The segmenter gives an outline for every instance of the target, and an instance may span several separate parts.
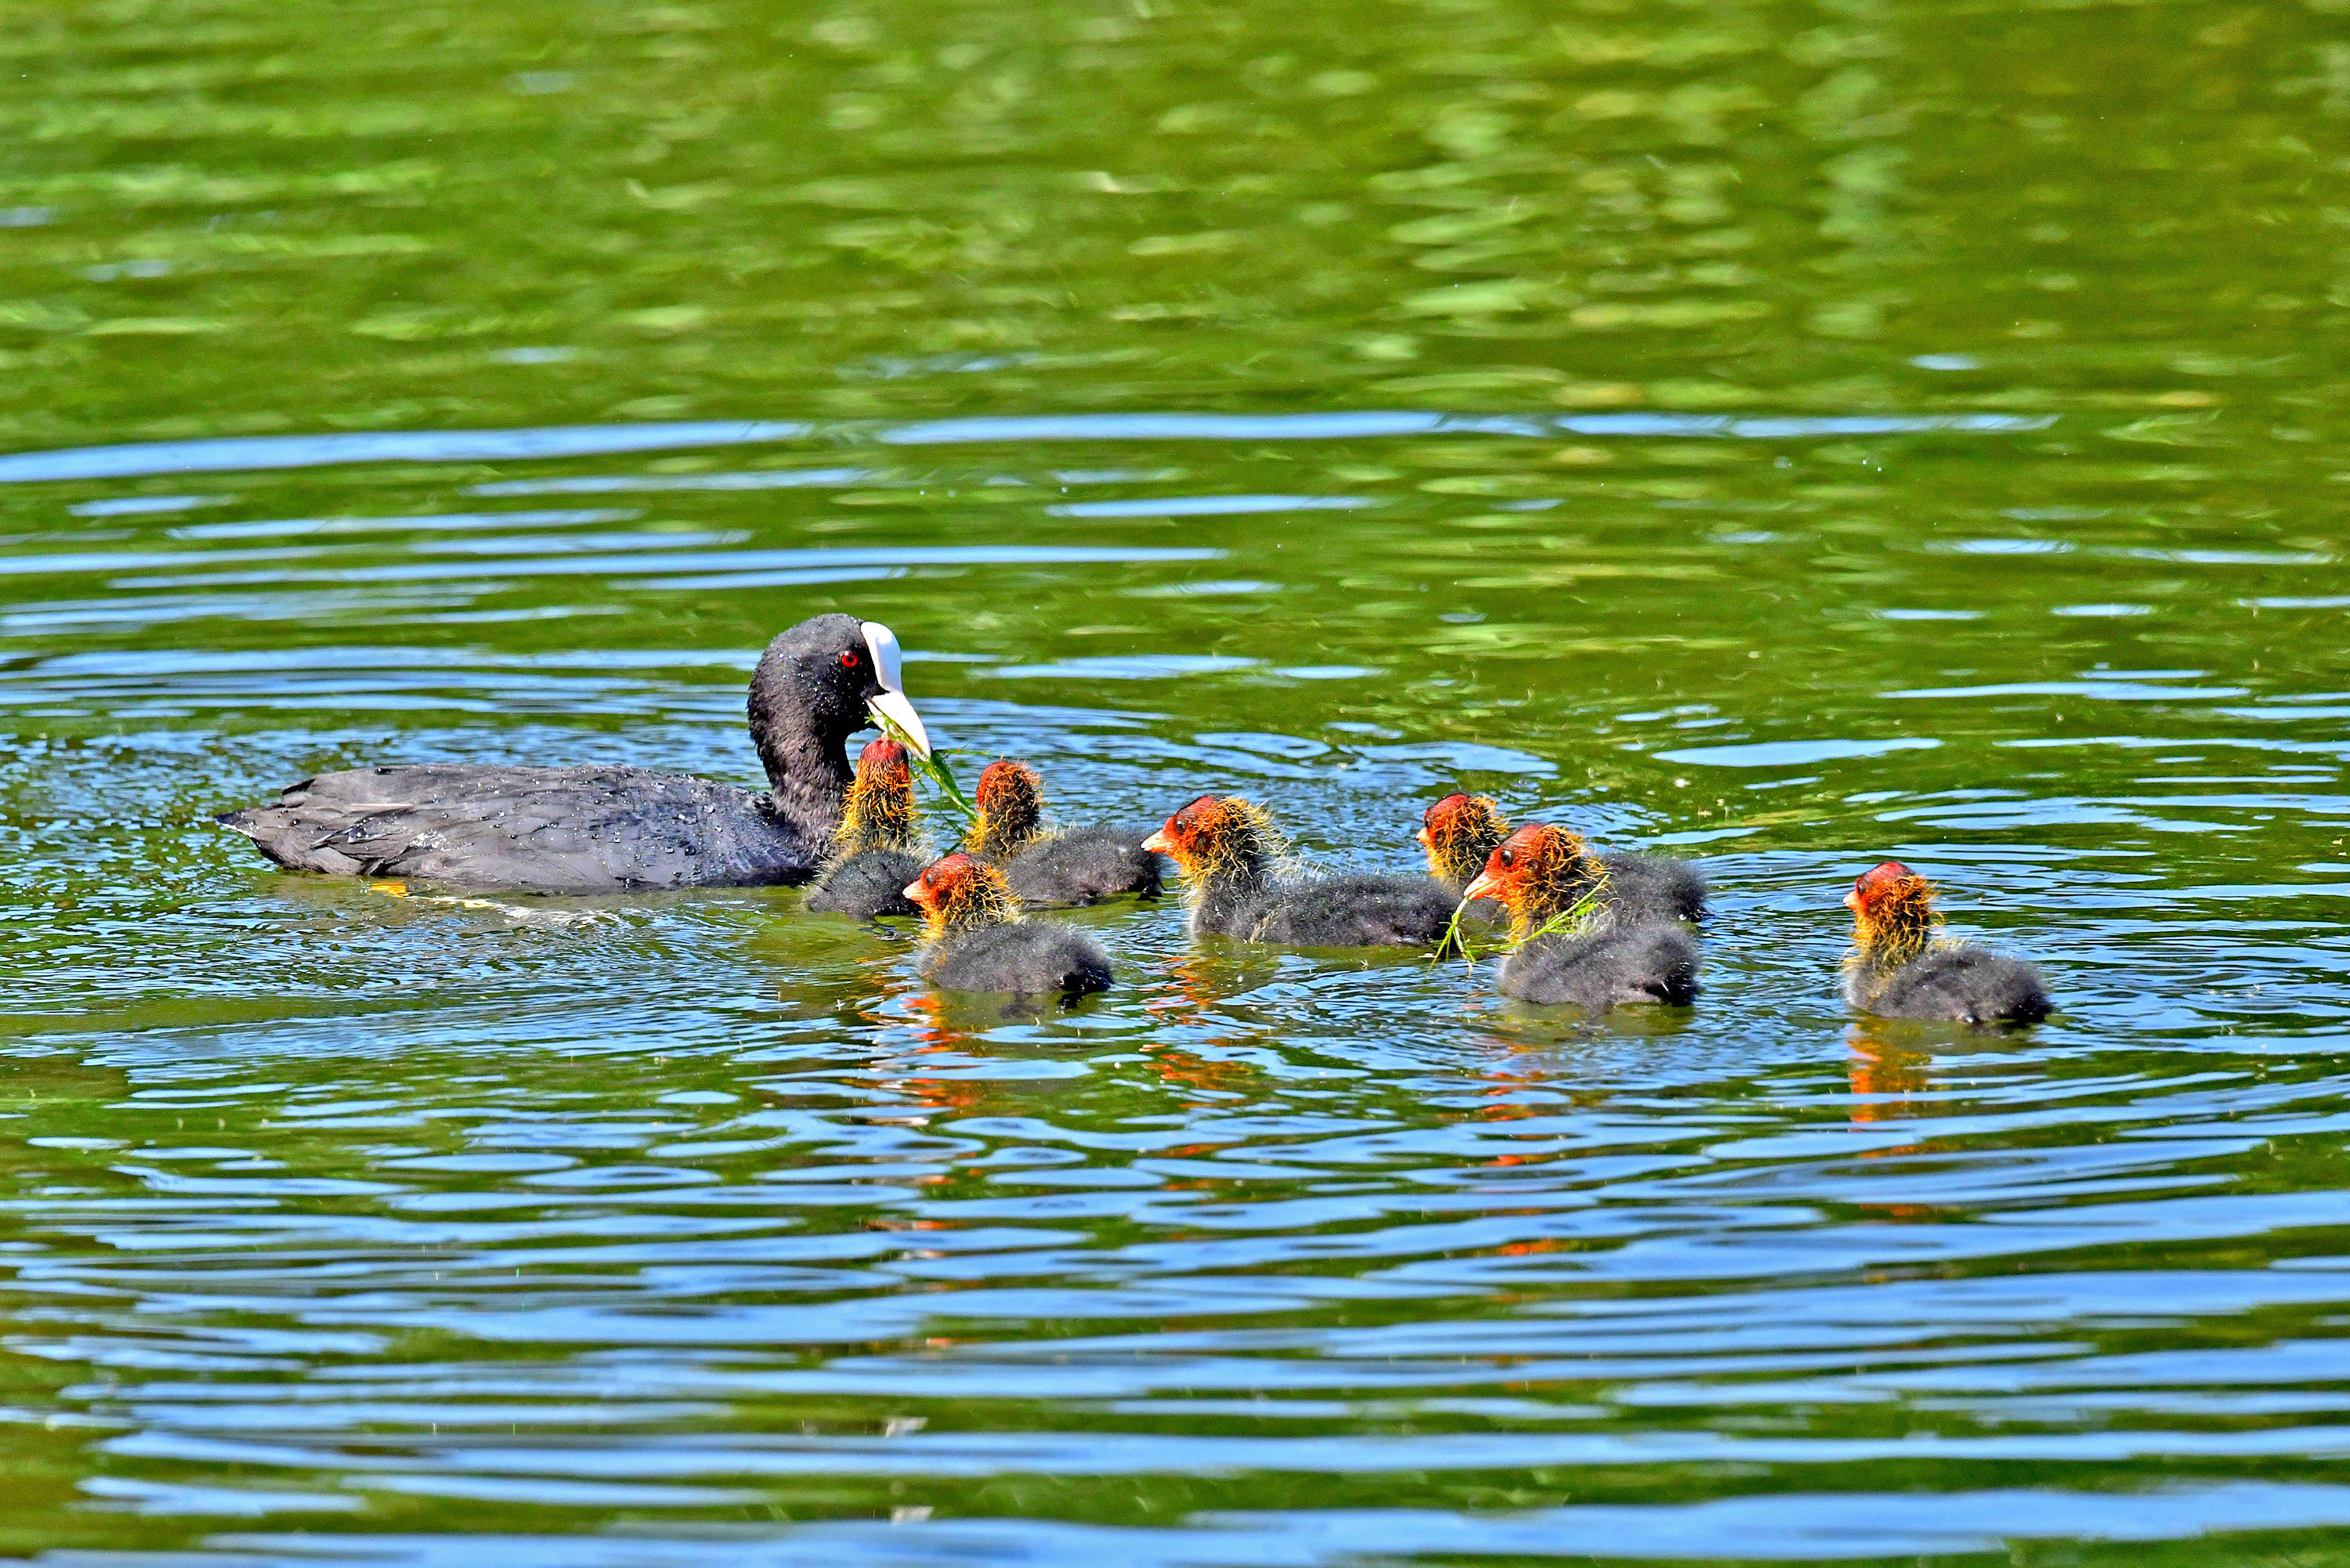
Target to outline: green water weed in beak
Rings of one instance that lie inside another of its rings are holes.
[[[883,732],[904,745],[919,774],[930,781],[938,799],[961,817],[966,826],[977,821],[977,809],[962,790],[941,754],[936,753],[924,745],[920,747],[890,714],[871,710],[876,722]]]

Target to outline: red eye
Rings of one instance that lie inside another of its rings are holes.
[[[839,656],[839,662],[844,669],[853,669],[859,663],[859,656],[856,651],[844,649]]]

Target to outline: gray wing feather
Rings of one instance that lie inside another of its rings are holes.
[[[251,837],[268,858],[291,868],[553,893],[596,893],[717,883],[736,885],[803,879],[814,871],[816,858],[745,791],[698,778],[637,768],[538,768],[426,764],[365,768],[318,775],[286,788],[276,804],[225,814],[220,822]]]

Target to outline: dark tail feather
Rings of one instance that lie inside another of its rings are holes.
[[[362,863],[327,846],[306,843],[297,825],[282,807],[258,806],[221,814],[214,819],[218,824],[250,838],[265,857],[282,867],[336,875],[356,875],[367,869]]]

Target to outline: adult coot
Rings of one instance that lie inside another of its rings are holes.
[[[920,965],[921,973],[941,990],[1074,997],[1107,987],[1113,975],[1108,959],[1091,939],[1065,922],[1024,919],[1001,872],[988,861],[959,850],[928,867],[902,891],[922,911],[927,943]]]
[[[1696,995],[1700,950],[1685,927],[1637,903],[1619,905],[1610,900],[1610,869],[1575,833],[1547,824],[1521,826],[1494,848],[1482,872],[1464,889],[1464,898],[1493,898],[1508,909],[1515,947],[1500,966],[1496,984],[1504,994],[1535,1003],[1574,1003],[1597,1013],[1619,1005],[1660,1002],[1684,1006]]]
[[[1933,885],[1899,861],[1886,861],[1857,877],[1845,902],[1855,913],[1854,947],[1845,964],[1844,991],[1847,1002],[1857,1011],[1887,1017],[1988,1023],[2035,1023],[2046,1017],[2051,1004],[2037,971],[2020,961],[1974,946],[1933,940],[1940,918],[1933,907]]]
[[[1202,795],[1178,812],[1140,846],[1171,857],[1188,882],[1189,928],[1194,935],[1214,933],[1253,941],[1297,947],[1426,946],[1443,939],[1455,901],[1430,877],[1301,871],[1289,867],[1287,848],[1265,811],[1241,798]]]
[[[748,723],[771,787],[759,794],[693,776],[620,765],[566,768],[439,763],[368,767],[315,776],[286,788],[277,804],[227,813],[218,820],[248,836],[279,866],[329,874],[411,878],[471,888],[577,895],[704,885],[754,885],[806,881],[824,864],[851,776],[843,744],[873,713],[891,721],[926,757],[928,735],[902,690],[899,643],[889,628],[841,613],[811,618],[774,639],[749,685]]]
[[[1161,877],[1158,857],[1142,846],[1143,831],[1097,826],[1054,832],[1044,827],[1042,782],[1034,769],[1018,761],[999,758],[983,769],[974,793],[975,818],[960,847],[992,861],[1001,869],[1014,897],[1025,907],[1085,906],[1129,893],[1153,898],[1160,891]]]
[[[924,850],[906,749],[895,740],[885,737],[869,742],[860,752],[835,836],[831,860],[810,889],[806,905],[811,911],[844,913],[861,919],[917,914],[918,909],[900,890],[931,858]]]

